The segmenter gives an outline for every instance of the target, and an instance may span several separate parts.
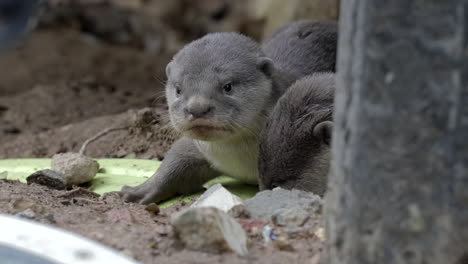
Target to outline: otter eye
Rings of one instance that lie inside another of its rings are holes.
[[[223,86],[223,91],[227,93],[230,93],[232,90],[232,84],[230,83],[228,83]]]
[[[180,96],[181,92],[181,90],[180,86],[176,85],[175,87],[176,95],[179,96]]]

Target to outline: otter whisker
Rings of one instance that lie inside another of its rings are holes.
[[[155,94],[155,97],[152,102],[152,106],[157,105],[159,100],[164,99],[165,102],[165,96],[166,98],[165,91],[159,91],[159,92]],[[161,103],[163,103],[162,101]]]
[[[166,86],[167,85],[167,81],[166,81],[155,75],[154,77],[161,85]]]

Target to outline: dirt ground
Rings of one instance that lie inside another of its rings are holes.
[[[49,157],[59,152],[78,151],[86,140],[107,129],[118,128],[99,138],[87,147],[86,154],[94,158],[111,157],[119,158],[132,157],[147,159],[162,159],[174,140],[178,137],[169,124],[163,94],[164,68],[172,56],[183,44],[208,32],[224,30],[237,30],[258,38],[258,22],[246,20],[244,10],[228,1],[204,0],[202,6],[193,5],[191,1],[116,1],[128,7],[112,11],[97,0],[98,5],[91,8],[72,6],[56,8],[40,23],[40,27],[21,42],[15,49],[0,55],[0,158]],[[249,257],[239,257],[231,253],[213,254],[186,250],[175,242],[169,223],[169,215],[189,205],[181,203],[155,214],[146,211],[143,206],[123,203],[117,196],[111,195],[103,198],[89,192],[77,192],[71,193],[53,190],[40,186],[0,180],[0,213],[16,214],[29,208],[35,212],[34,220],[76,232],[117,249],[145,263],[317,263],[322,243],[318,237],[305,231],[290,236],[286,247],[281,249],[264,244],[259,228],[244,222],[249,238]],[[136,10],[143,9],[147,12],[154,12],[150,19],[161,19],[156,27],[148,27],[144,22],[136,25],[127,16]],[[130,2],[163,4],[170,10],[129,5]],[[124,34],[116,29],[112,25],[123,25]],[[177,12],[185,12],[182,20]],[[76,3],[72,1],[49,1]],[[247,2],[237,0],[235,4]]]
[[[267,264],[300,263],[317,264],[322,247],[322,240],[311,232],[312,228],[288,235],[287,243],[280,247],[264,243],[261,233],[261,225],[251,223],[256,221],[239,220],[248,234],[249,244],[249,255],[241,258],[233,253],[215,254],[184,249],[174,237],[169,221],[171,214],[187,207],[190,203],[180,203],[170,207],[162,209],[157,214],[147,211],[143,205],[123,203],[115,192],[101,197],[88,191],[61,191],[49,189],[38,185],[27,185],[14,181],[0,180],[0,213],[19,214],[30,208],[34,212],[33,219],[39,222],[52,225],[75,232],[114,248],[144,263],[263,263]],[[274,230],[279,234],[284,233],[280,227]]]
[[[136,110],[146,107],[153,107],[156,116],[150,125],[157,125],[155,131],[159,132],[166,124],[164,99],[156,100],[163,95],[163,86],[160,80],[164,79],[163,66],[170,60],[170,55],[152,55],[127,47],[104,44],[90,44],[83,40],[81,33],[70,30],[49,30],[33,33],[21,46],[11,53],[2,54],[0,60],[0,68],[6,70],[0,71],[0,158],[39,157],[49,157],[58,152],[77,151],[86,139],[107,128],[122,126],[127,117],[124,112],[132,109]],[[160,146],[165,140],[149,133],[137,133],[130,128],[111,133],[91,144],[87,154],[96,157],[122,157],[130,153],[143,158],[159,158],[168,149]],[[134,142],[145,140],[144,144]]]

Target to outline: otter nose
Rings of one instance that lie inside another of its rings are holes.
[[[214,107],[210,105],[206,104],[193,104],[195,105],[190,105],[185,108],[185,112],[188,116],[189,115],[194,118],[200,118],[204,117],[214,110]]]

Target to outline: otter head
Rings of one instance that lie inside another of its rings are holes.
[[[256,133],[262,126],[266,105],[271,102],[273,65],[272,61],[263,54],[259,45],[248,37],[235,33],[212,33],[189,44],[176,54],[166,68],[168,80],[166,87],[166,94],[171,121],[175,129],[187,137],[208,141],[222,140],[251,133]]]

